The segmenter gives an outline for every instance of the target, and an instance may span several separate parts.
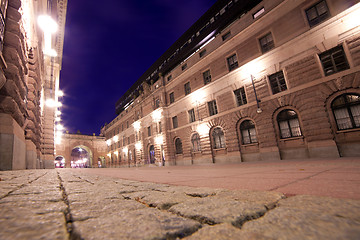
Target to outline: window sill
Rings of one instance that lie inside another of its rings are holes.
[[[250,146],[248,147],[253,146],[258,146],[259,144],[257,141],[256,143],[242,144],[240,145],[243,147],[247,147]]]
[[[354,128],[350,129],[340,130],[336,131],[337,134],[345,133],[352,132],[360,131],[360,128]]]
[[[228,149],[226,148],[219,148],[215,149],[216,148],[212,149],[217,152],[218,151],[226,151]]]
[[[286,142],[287,141],[291,141],[295,140],[304,139],[304,136],[297,136],[299,137],[294,137],[284,138],[280,138],[280,141]]]

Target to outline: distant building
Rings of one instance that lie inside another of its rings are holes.
[[[146,71],[116,104],[117,118],[102,128],[108,147],[108,166],[131,166],[147,164],[166,165],[178,165],[323,157],[360,156],[360,3],[352,0],[309,0],[301,1],[279,0],[218,1]]]
[[[62,57],[67,0],[0,0],[0,170],[43,168],[54,168],[54,154],[55,122],[59,107],[59,75],[61,67]]]

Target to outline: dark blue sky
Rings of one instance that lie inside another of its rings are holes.
[[[138,78],[197,20],[217,1],[215,0],[106,0],[98,1],[70,0],[68,3],[62,69],[60,75],[60,87],[64,92],[62,112],[62,123],[71,134],[79,130],[84,134],[99,134],[101,126],[115,118],[115,103]]]

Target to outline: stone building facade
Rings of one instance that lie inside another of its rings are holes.
[[[118,101],[116,110],[118,115],[113,121],[102,128],[108,147],[107,161],[113,166],[134,166],[146,164],[167,165],[182,165],[250,161],[347,156],[360,156],[360,1],[346,0],[296,0],[233,1],[219,1],[198,20]]]
[[[0,0],[1,11],[0,15],[0,39],[1,43],[0,54],[0,170],[40,168],[54,168],[54,133],[55,115],[58,109],[59,74],[61,67],[67,0]],[[53,103],[53,107],[46,107],[45,102]]]

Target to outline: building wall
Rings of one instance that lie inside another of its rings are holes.
[[[322,1],[269,1],[264,0],[252,10],[231,24],[203,48],[171,71],[160,76],[160,80],[151,85],[144,84],[144,91],[131,105],[109,124],[102,129],[108,144],[108,154],[119,162],[117,155],[137,146],[136,165],[149,163],[150,156],[149,147],[155,145],[155,164],[162,165],[164,156],[166,165],[181,165],[303,158],[349,156],[359,156],[360,140],[360,127],[343,130],[338,130],[331,103],[343,93],[360,94],[360,58],[359,54],[360,32],[358,17],[360,10],[360,5],[353,1],[326,0],[329,17],[311,27],[305,11]],[[338,46],[342,45],[349,67],[333,74],[325,74],[319,55]],[[300,134],[292,137],[282,137],[278,117],[281,112],[287,109],[297,116]],[[240,125],[247,120],[254,122],[257,141],[250,144],[244,144]],[[272,74],[283,72],[286,89],[274,94],[270,82]],[[216,149],[212,132],[219,127],[224,133],[225,145]],[[259,40],[269,33],[272,37],[274,47],[263,53]],[[234,90],[244,87],[247,103],[237,107]],[[196,132],[200,134],[201,151],[193,151],[191,137]],[[129,144],[122,142],[123,137],[133,136],[136,131],[141,132],[142,139],[136,139]],[[227,58],[236,53],[238,66],[230,71]],[[210,116],[208,105],[211,100],[216,100],[217,114]],[[211,74],[211,83],[204,84],[203,73],[209,69]],[[175,144],[177,138],[181,139],[183,151],[177,155]],[[194,109],[196,122],[189,122],[188,110]],[[254,20],[253,14],[264,6],[265,12]],[[183,87],[186,82],[190,83],[191,93],[186,95]],[[121,126],[127,122],[132,126],[123,130]],[[173,117],[177,118],[178,126],[174,128]],[[162,126],[162,132],[157,131],[159,121]],[[159,106],[154,106],[157,98],[161,101]],[[229,32],[231,36],[224,40],[223,36]],[[201,57],[199,53],[206,49],[206,54]],[[170,103],[170,94],[174,96],[174,102]],[[138,131],[134,126],[138,124],[142,125]],[[148,126],[153,133],[148,137]],[[158,117],[154,117],[158,111],[162,112]],[[116,143],[118,138],[121,144]]]
[[[62,55],[62,42],[64,29],[67,0],[52,1],[52,5],[48,8],[49,1],[15,0],[1,0],[0,21],[4,27],[1,31],[0,44],[1,48],[0,55],[0,113],[2,121],[0,123],[0,170],[53,167],[54,153],[54,109],[46,109],[43,101],[49,98],[54,99],[57,88]],[[56,36],[57,42],[51,45],[58,53],[58,57],[50,57],[44,54],[44,34],[38,25],[38,15],[49,14],[60,25]]]

